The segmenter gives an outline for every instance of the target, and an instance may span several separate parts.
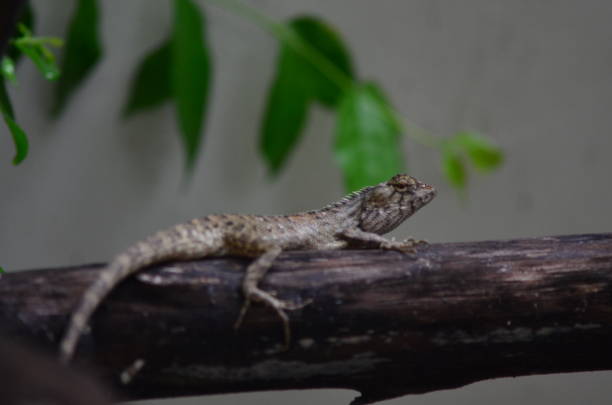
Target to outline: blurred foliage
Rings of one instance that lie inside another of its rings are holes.
[[[190,0],[174,0],[175,8],[174,29],[172,41],[171,64],[171,86],[174,97],[179,127],[181,131],[186,154],[186,166],[190,170],[194,167],[201,141],[202,129],[209,93],[211,74],[210,58],[208,47],[203,37],[204,27],[204,21],[196,5]]]
[[[339,108],[335,144],[335,154],[344,174],[346,189],[355,190],[387,179],[405,170],[401,144],[401,135],[402,129],[393,112],[382,90],[375,83],[358,83],[343,95]]]
[[[459,189],[464,189],[467,184],[467,173],[466,162],[470,162],[476,170],[483,172],[489,172],[500,166],[503,160],[503,156],[500,150],[495,146],[488,139],[481,135],[473,132],[460,132],[442,142],[442,163],[443,171],[450,183],[455,187]]]
[[[137,70],[132,81],[128,99],[124,107],[124,117],[128,118],[132,115],[140,111],[144,111],[158,106],[171,99],[172,95],[170,80],[171,47],[172,41],[168,41],[144,57]]]
[[[33,29],[35,22],[35,18],[31,6],[28,1],[27,6],[23,10],[21,15],[17,23],[17,26],[21,25],[26,27],[29,31],[33,31]],[[20,50],[9,40],[9,45],[4,56],[8,57],[12,60],[17,64],[21,58],[22,54]]]
[[[99,16],[97,0],[78,0],[74,13],[69,23],[66,38],[66,44],[61,65],[62,74],[55,89],[55,95],[51,113],[57,117],[64,109],[70,96],[91,72],[101,57],[102,51],[99,39]]]
[[[302,48],[308,46],[317,51],[328,60],[331,65],[343,74],[352,79],[352,69],[349,54],[340,38],[330,26],[312,17],[300,17],[289,21],[286,35],[291,37],[293,46],[289,45],[289,41],[282,43],[277,65],[277,73],[269,91],[267,104],[260,133],[260,148],[272,175],[277,175],[298,142],[307,118],[308,109],[314,101],[330,108],[335,108],[342,94],[342,89],[319,70],[315,69],[313,65],[300,53],[294,49],[297,42]]]
[[[52,37],[33,37],[29,28],[22,24],[17,25],[21,35],[13,40],[13,45],[23,54],[30,58],[46,80],[55,80],[60,76],[60,71],[57,65],[55,55],[46,46],[62,47],[63,43],[61,39]]]
[[[7,80],[13,84],[17,83],[15,72],[15,62],[8,56],[3,58],[0,62],[0,68],[1,70],[0,74]]]
[[[8,96],[5,85],[3,80],[0,80],[0,108],[4,121],[12,136],[16,152],[13,160],[13,164],[17,165],[23,161],[27,155],[29,147],[27,136],[21,127],[16,123],[13,109]]]
[[[307,124],[309,111],[313,105],[319,105],[336,114],[337,123],[333,141],[333,149],[348,191],[382,181],[394,174],[406,170],[401,137],[405,133],[415,141],[437,149],[440,153],[443,173],[451,185],[462,191],[467,185],[469,166],[485,173],[499,167],[503,160],[502,152],[485,137],[473,132],[460,132],[448,138],[435,137],[424,131],[411,131],[391,104],[382,88],[370,80],[362,80],[355,74],[350,51],[334,27],[318,17],[302,16],[283,22],[273,20],[238,0],[207,0],[266,29],[278,39],[280,47],[276,63],[276,73],[269,88],[266,106],[259,133],[259,150],[272,176],[280,174],[298,144]],[[197,160],[201,147],[212,77],[212,60],[203,9],[190,0],[172,0],[174,15],[171,33],[167,39],[145,55],[135,71],[128,95],[122,111],[125,118],[159,106],[168,101],[173,103],[185,153],[186,169],[191,172]],[[98,34],[100,17],[96,0],[76,0],[76,7],[67,31],[66,44],[53,109],[54,115],[62,112],[71,96],[98,63],[102,53]],[[17,50],[29,57],[49,80],[59,75],[52,52],[45,45],[59,45],[55,38],[31,37],[30,32],[32,13],[24,13],[19,36],[1,64],[2,80],[16,81],[14,63],[18,57]],[[17,150],[16,162],[23,160],[27,151],[27,138],[15,122],[3,81],[0,90],[0,104],[5,121],[11,130]]]
[[[129,117],[135,113],[159,106],[166,101],[174,101],[177,118],[185,152],[187,169],[191,171],[197,159],[203,134],[202,130],[209,96],[212,71],[210,52],[206,39],[204,18],[197,6],[190,0],[174,0],[174,10],[173,31],[171,37],[160,46],[145,56],[137,69],[124,110],[124,116]]]
[[[13,161],[14,166],[20,164],[27,156],[29,148],[28,138],[25,132],[16,121],[14,111],[6,88],[5,81],[17,85],[17,79],[15,71],[15,67],[22,55],[26,55],[31,60],[46,79],[51,80],[57,79],[59,75],[59,69],[56,64],[54,55],[47,46],[61,47],[62,43],[61,39],[53,37],[39,37],[31,35],[34,19],[31,8],[27,6],[17,24],[17,32],[9,42],[7,51],[0,61],[0,112],[7,127],[12,137],[16,152]]]

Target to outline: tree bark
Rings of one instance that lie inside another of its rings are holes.
[[[407,394],[457,387],[480,380],[508,376],[612,369],[612,234],[600,234],[467,243],[432,244],[413,255],[374,250],[286,252],[279,257],[261,287],[276,291],[280,299],[313,303],[290,313],[292,335],[290,350],[282,351],[282,326],[273,310],[254,303],[239,331],[232,328],[242,304],[240,284],[248,259],[222,258],[164,264],[145,270],[120,285],[97,311],[91,323],[92,332],[82,338],[76,362],[95,366],[101,376],[114,382],[125,399],[158,398],[200,394],[300,388],[352,388],[363,393],[354,403],[363,404]],[[4,275],[0,283],[0,328],[5,334],[29,340],[55,350],[69,315],[83,291],[98,275],[102,265],[88,265],[69,268],[28,271]],[[119,376],[132,365],[133,378],[129,384],[119,383]],[[136,373],[138,359],[143,367]]]

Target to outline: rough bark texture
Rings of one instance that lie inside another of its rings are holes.
[[[273,311],[254,304],[242,328],[236,332],[232,328],[242,302],[239,286],[247,260],[228,258],[166,264],[146,270],[121,285],[94,316],[91,333],[82,339],[76,361],[95,366],[105,378],[117,381],[120,373],[140,358],[145,364],[128,385],[116,384],[124,397],[135,399],[257,390],[328,387],[354,388],[363,394],[354,403],[365,403],[407,394],[456,387],[484,379],[506,376],[612,369],[612,234],[600,234],[470,243],[434,244],[414,256],[375,250],[283,253],[261,287],[277,291],[280,298],[296,301],[312,299],[311,305],[290,313],[293,336],[291,349],[282,352],[282,327]],[[29,271],[5,275],[0,283],[0,327],[3,333],[35,341],[39,346],[54,347],[82,291],[99,274],[100,264],[70,268]]]

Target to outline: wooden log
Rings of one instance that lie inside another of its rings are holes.
[[[467,243],[433,244],[414,255],[374,250],[286,252],[279,257],[261,287],[276,291],[281,299],[300,302],[312,299],[312,303],[290,314],[293,335],[290,350],[282,351],[282,327],[274,311],[255,303],[238,332],[232,329],[241,305],[240,283],[248,260],[230,257],[164,264],[143,271],[117,288],[94,316],[91,332],[82,339],[76,361],[95,366],[104,378],[115,382],[120,393],[127,399],[161,398],[188,395],[299,388],[351,388],[361,392],[356,405],[403,395],[457,387],[484,379],[509,376],[612,369],[612,234],[600,234]],[[69,315],[85,288],[99,275],[100,264],[5,274],[0,283],[0,328],[5,334],[33,341],[54,351]],[[127,385],[120,382],[121,373],[130,367],[134,377]]]

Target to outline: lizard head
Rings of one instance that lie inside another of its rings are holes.
[[[364,195],[361,211],[359,226],[363,231],[383,234],[391,231],[435,197],[436,191],[432,186],[425,184],[410,176],[403,174],[394,175],[390,180],[369,188]]]

